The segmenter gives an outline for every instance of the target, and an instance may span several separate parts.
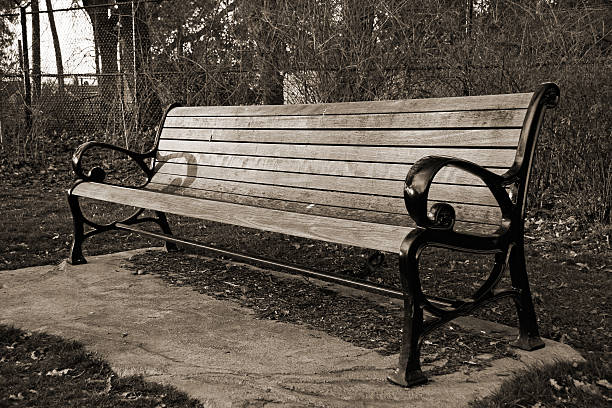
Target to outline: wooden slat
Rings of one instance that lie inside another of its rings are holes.
[[[403,197],[404,182],[400,180],[379,180],[331,176],[309,175],[265,171],[215,168],[207,168],[199,174],[195,173],[204,168],[190,166],[195,172],[185,174],[181,172],[167,174],[164,167],[157,172],[152,181],[161,184],[190,186],[195,188],[222,191],[229,189],[233,192],[240,191],[240,194],[251,195],[250,192],[257,192],[256,196],[274,197],[278,189],[289,187],[288,194],[319,195],[326,196],[326,200],[330,200],[329,205],[350,206],[343,204],[334,204],[333,193],[339,192],[356,193],[367,196],[360,199],[368,202],[371,196]],[[496,201],[485,186],[447,185],[432,185],[429,197],[433,200],[449,201],[488,205],[496,205]],[[346,198],[348,203],[359,198],[351,196]],[[298,189],[307,191],[297,191]]]
[[[341,219],[346,219],[374,223],[378,223],[401,226],[414,227],[414,222],[406,212],[402,214],[396,214],[359,209],[328,206],[319,204],[317,205],[311,205],[307,203],[292,201],[286,201],[224,193],[163,185],[151,183],[144,189],[185,196],[233,203],[265,208],[287,211],[305,214],[317,215]]]
[[[353,173],[345,174],[326,174],[324,173],[330,166],[325,166],[321,169],[311,168],[324,174],[309,173],[301,173],[294,167],[287,170],[266,170],[252,169],[246,166],[242,167],[228,167],[187,164],[175,158],[170,162],[156,162],[155,171],[160,173],[196,177],[222,178],[230,180],[242,180],[245,172],[261,172],[263,180],[269,181],[276,178],[287,179],[289,183],[295,183],[295,179],[307,178],[325,183],[349,183],[355,178],[364,179],[371,183],[391,181],[404,181],[410,166],[392,165],[386,166],[397,166],[396,170],[383,168],[384,173],[377,174],[373,177],[357,176]],[[478,177],[455,168],[445,168],[437,175],[434,183],[469,185],[486,185]],[[339,186],[338,190],[343,189]]]
[[[289,187],[264,185],[247,183],[199,178],[185,178],[160,174],[155,176],[152,182],[173,187],[187,187],[194,189],[192,195],[199,196],[198,191],[210,191],[281,200],[287,200],[303,202],[314,205],[319,204],[376,211],[384,211],[392,213],[406,213],[402,201],[397,198],[374,196],[368,196],[360,194],[311,190]]]
[[[326,217],[237,204],[211,200],[207,200],[146,190],[139,190],[96,183],[81,183],[72,190],[74,195],[107,201],[125,205],[150,209],[178,215],[203,219],[229,224],[337,243],[390,252],[397,252],[403,239],[412,229],[411,227],[392,225]],[[492,226],[463,224],[460,223],[459,228],[466,231],[490,233],[496,228]]]
[[[174,176],[159,175],[154,178],[153,182],[164,185],[187,187],[195,189],[283,200],[299,201],[311,204],[320,204],[350,208],[355,208],[404,214],[405,210],[402,197],[375,196],[345,192],[312,190],[300,188],[255,184],[232,181],[225,181],[197,178],[182,178]],[[485,187],[455,186],[451,188],[437,188],[440,186],[432,186],[429,196],[432,201],[441,201],[467,204],[488,205],[494,206],[495,201]]]
[[[159,148],[162,156],[168,152],[189,152],[223,154],[251,156],[330,160],[353,161],[406,164],[413,163],[423,157],[433,155],[457,157],[474,162],[482,166],[510,167],[515,157],[515,149],[470,149],[448,148],[392,147],[305,145],[264,144],[248,143],[218,142],[206,142],[171,140],[164,139],[159,141]]]
[[[280,209],[297,208],[298,212],[310,213],[314,210],[320,215],[342,217],[336,213],[348,210],[365,210],[369,212],[376,212],[386,216],[395,215],[407,216],[403,198],[369,196],[347,193],[314,191],[283,187],[277,187],[250,185],[232,182],[217,183],[204,180],[198,182],[185,184],[176,183],[172,184],[152,182],[145,189],[176,194],[199,198],[212,199],[240,203],[253,203],[262,202],[267,207]],[[498,207],[460,203],[451,203],[456,211],[457,220],[461,221],[499,225],[501,213]],[[441,200],[431,200],[430,205]],[[326,207],[319,211],[321,206]],[[326,212],[325,208],[329,209],[334,208]]]
[[[206,219],[219,222],[326,241],[391,252],[397,252],[402,241],[411,228],[324,217],[242,205],[141,190],[136,190],[95,183],[83,183],[72,189],[75,195],[138,207],[142,207],[184,216]]]
[[[523,125],[526,109],[513,110],[437,112],[390,114],[331,115],[311,116],[241,116],[235,117],[207,116],[195,117],[191,116],[179,117],[167,117],[163,127],[192,128],[226,128],[291,129],[362,129],[366,128],[385,129],[422,129],[475,128],[510,127],[519,128]]]
[[[204,165],[218,167],[275,171],[309,174],[315,174],[395,180],[404,180],[410,168],[413,163],[399,164],[377,163],[337,161],[292,159],[265,157],[237,156],[228,155],[173,152],[159,152],[157,157],[156,170],[169,163],[199,163],[196,165]],[[434,181],[441,183],[484,185],[478,178],[467,173],[454,168],[444,168],[440,172]],[[498,174],[504,173],[505,169],[488,168]],[[188,169],[184,174],[191,174]]]
[[[172,109],[167,116],[236,116],[269,115],[273,116],[282,115],[357,114],[366,112],[377,113],[415,112],[475,110],[527,108],[533,93],[522,93],[520,94],[490,95],[463,97],[437,98],[386,101],[315,104],[275,105],[231,106],[191,107],[181,107]]]
[[[168,184],[179,177],[190,180],[202,178],[250,183],[323,190],[334,191],[340,191],[367,194],[394,196],[402,196],[403,182],[396,180],[382,180],[305,174],[255,170],[233,169],[215,167],[189,166],[169,163],[159,168],[152,181]]]
[[[161,139],[171,139],[240,142],[270,143],[329,144],[383,146],[433,146],[442,147],[446,146],[499,147],[508,147],[513,148],[517,146],[520,134],[520,129],[482,129],[460,130],[318,130],[307,129],[301,130],[290,130],[278,129],[273,131],[258,129],[203,129],[181,128],[163,128],[161,135]]]

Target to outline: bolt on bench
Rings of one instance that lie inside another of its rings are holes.
[[[87,142],[75,151],[72,164],[77,179],[67,194],[74,221],[74,237],[69,261],[73,264],[86,263],[81,246],[87,237],[112,229],[132,231],[164,239],[168,250],[175,249],[176,243],[198,246],[243,260],[255,262],[403,299],[405,316],[398,369],[387,378],[394,383],[409,386],[427,382],[420,368],[420,347],[424,337],[434,329],[490,301],[511,296],[516,303],[520,328],[516,346],[529,351],[542,347],[527,277],[524,253],[524,209],[537,137],[545,110],[557,105],[560,88],[549,82],[538,87],[533,93],[411,100],[272,106],[193,107],[170,107],[163,118],[154,148],[142,154],[103,143]],[[399,252],[401,291],[251,256],[224,251],[172,236],[165,212],[186,216],[382,251]],[[470,298],[438,302],[424,294],[420,286],[418,262],[422,250],[430,245],[468,252],[491,254],[495,260],[489,277]],[[104,183],[105,171],[97,166],[85,172],[81,163],[84,153],[93,147],[113,149],[136,161],[148,179],[141,187],[128,187]],[[78,202],[83,197],[137,207],[138,211],[126,219],[102,225],[85,218]],[[160,225],[161,234],[140,230],[134,225],[151,221]],[[511,276],[512,288],[495,289],[506,268]],[[153,210],[156,217],[143,217],[144,209]],[[424,310],[433,316],[424,321]]]

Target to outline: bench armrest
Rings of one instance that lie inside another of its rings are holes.
[[[404,193],[405,205],[410,215],[419,227],[430,229],[445,230],[451,230],[455,222],[455,212],[453,207],[446,203],[437,203],[433,205],[429,213],[427,209],[427,204],[430,187],[437,173],[443,168],[447,166],[457,167],[478,177],[487,185],[500,207],[503,219],[510,219],[512,211],[513,203],[504,187],[509,181],[504,177],[496,174],[472,162],[452,157],[438,156],[428,156],[419,160],[410,168],[405,181]]]
[[[153,172],[152,168],[145,160],[149,158],[153,158],[155,154],[155,150],[153,150],[143,153],[136,152],[117,146],[101,142],[89,141],[79,146],[75,151],[72,157],[72,167],[75,174],[76,178],[86,181],[103,182],[106,176],[105,172],[102,168],[97,166],[92,168],[86,175],[83,171],[82,164],[82,158],[87,151],[93,148],[102,148],[116,151],[124,154],[134,160],[144,172],[149,179],[152,176]]]

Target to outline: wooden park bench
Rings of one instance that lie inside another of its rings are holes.
[[[165,213],[169,213],[381,251],[400,253],[401,291],[260,258],[217,250],[223,254],[273,266],[403,299],[405,310],[399,366],[388,380],[407,387],[427,381],[420,368],[419,355],[422,338],[435,328],[494,299],[511,296],[516,302],[520,328],[516,346],[529,351],[544,346],[539,334],[526,271],[524,252],[524,209],[535,147],[544,111],[557,105],[559,88],[548,82],[531,93],[408,100],[271,106],[170,107],[164,115],[153,150],[141,154],[103,143],[89,142],[79,147],[72,158],[76,181],[67,194],[74,221],[74,238],[70,256],[71,264],[85,264],[81,245],[87,237],[112,229],[132,231],[164,239],[169,250],[177,243],[193,245],[215,250],[188,239],[172,237]],[[423,249],[429,246],[449,248],[469,252],[491,254],[495,260],[489,277],[471,298],[438,303],[422,293],[417,262]],[[91,148],[109,148],[125,154],[139,165],[148,179],[140,188],[104,183],[105,171],[98,166],[85,171],[82,165],[83,154]],[[140,208],[132,217],[102,226],[84,217],[79,204],[80,196]],[[150,220],[161,226],[162,234],[140,230],[133,225]],[[510,270],[512,288],[495,289],[505,269]],[[142,217],[143,209],[152,210],[157,216]],[[424,322],[423,309],[431,314]]]

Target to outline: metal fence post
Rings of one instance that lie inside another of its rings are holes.
[[[26,131],[30,131],[32,125],[31,96],[31,88],[29,72],[28,36],[27,35],[27,26],[26,7],[20,7],[20,14],[22,34],[22,57],[20,60],[23,76],[25,95],[24,94],[25,103],[25,107],[24,111],[25,115]]]

